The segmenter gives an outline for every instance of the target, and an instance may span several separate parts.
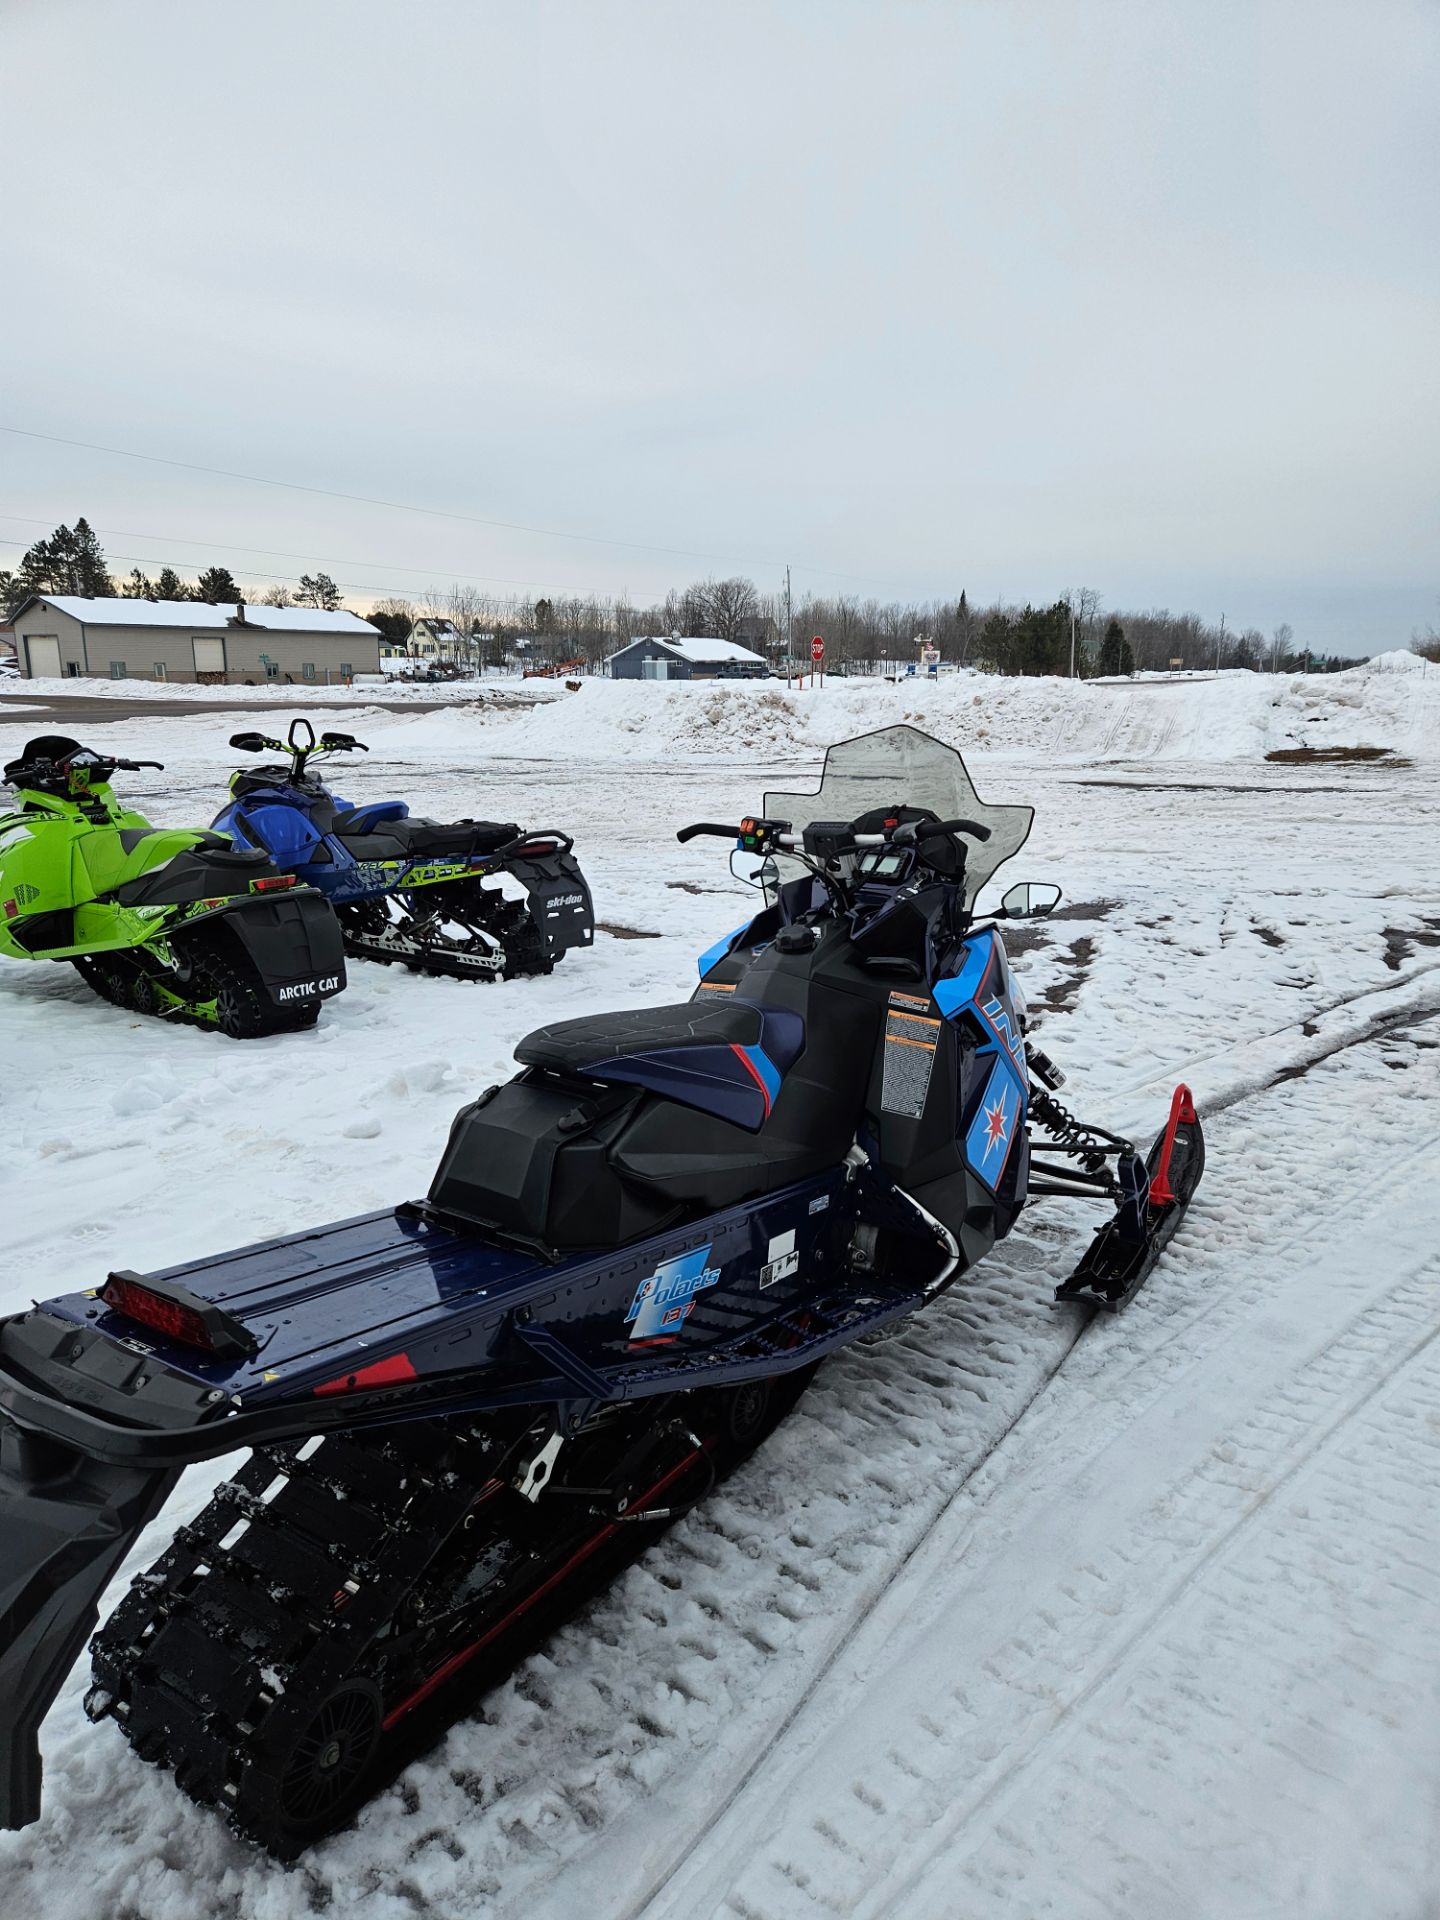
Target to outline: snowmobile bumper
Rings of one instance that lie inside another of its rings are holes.
[[[40,1724],[96,1624],[101,1596],[150,1519],[159,1511],[178,1477],[179,1466],[119,1463],[63,1437],[67,1413],[83,1428],[94,1420],[72,1403],[83,1398],[112,1415],[127,1402],[160,1429],[196,1424],[214,1409],[211,1395],[116,1344],[82,1336],[60,1322],[28,1313],[0,1325],[0,1827],[14,1829],[34,1822],[40,1813],[42,1769],[38,1738]],[[68,1403],[56,1399],[53,1388],[63,1376]]]
[[[305,887],[287,894],[244,901],[229,909],[228,921],[259,975],[264,990],[275,1006],[301,1008],[340,993],[346,982],[342,932],[333,910],[321,892]]]

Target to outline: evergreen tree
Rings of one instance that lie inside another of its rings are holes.
[[[154,584],[153,598],[164,601],[184,601],[193,597],[190,588],[171,567],[165,566],[161,571]]]
[[[1128,669],[1122,667],[1122,655],[1129,652],[1122,627],[1118,619],[1112,616],[1106,626],[1099,655],[1099,673],[1105,676],[1115,676],[1127,671],[1133,671],[1133,658]]]
[[[328,611],[339,610],[342,604],[342,595],[332,578],[322,571],[313,576],[307,574],[301,577],[296,598],[298,604]]]
[[[385,642],[391,646],[403,647],[407,641],[413,622],[413,614],[390,602],[382,602],[364,616],[371,624],[379,630]]]
[[[80,517],[73,530],[62,524],[49,538],[36,542],[23,556],[18,576],[27,591],[94,597],[114,596],[114,586],[106,569],[105,558],[97,538],[85,519]]]
[[[979,637],[979,658],[982,665],[996,672],[1006,673],[1012,670],[1012,658],[1014,651],[1014,636],[1010,618],[997,608],[987,616]]]
[[[197,598],[210,604],[237,602],[243,597],[230,571],[222,566],[213,566],[200,573],[195,590]]]
[[[28,590],[15,572],[11,570],[0,569],[0,618],[9,618],[27,594]]]
[[[552,604],[548,599],[542,598],[534,604],[534,624],[536,633],[547,634],[553,631],[554,623],[554,612]]]
[[[121,589],[122,597],[137,599],[152,599],[157,597],[154,585],[138,567],[132,569],[130,576]]]
[[[1062,601],[1047,609],[1038,609],[1026,606],[1015,625],[1012,670],[1027,675],[1063,674],[1068,668],[1070,613],[1068,605]]]
[[[107,569],[104,553],[96,536],[85,519],[78,518],[71,539],[71,562],[74,576],[78,583],[73,591],[88,597],[114,597],[115,589]]]

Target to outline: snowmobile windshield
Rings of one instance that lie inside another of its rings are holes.
[[[982,887],[1024,844],[1033,822],[1033,808],[1023,805],[993,805],[980,801],[960,753],[911,726],[897,725],[831,746],[827,753],[818,790],[810,794],[771,792],[764,796],[764,817],[789,821],[795,833],[814,821],[851,821],[891,806],[928,809],[942,821],[965,817],[990,829],[988,841],[957,835],[966,852],[964,907],[970,912]],[[777,863],[782,878],[792,878],[799,864],[781,855]]]

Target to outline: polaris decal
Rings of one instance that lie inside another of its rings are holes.
[[[720,1277],[720,1268],[706,1266],[711,1252],[711,1244],[660,1263],[654,1273],[641,1281],[625,1319],[625,1324],[632,1326],[630,1343],[674,1339],[690,1312],[697,1293],[716,1284]]]

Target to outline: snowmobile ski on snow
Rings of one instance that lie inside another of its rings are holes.
[[[1061,1296],[1113,1309],[1134,1295],[1185,1213],[1203,1166],[1201,1128],[1184,1088],[1151,1152],[1075,1120],[1054,1096],[1059,1072],[1026,1040],[1023,1004],[995,921],[975,918],[975,894],[1027,838],[1031,809],[980,803],[958,754],[905,726],[831,749],[818,794],[769,794],[763,817],[681,832],[722,836],[765,890],[764,908],[705,954],[689,1001],[554,1023],[520,1041],[520,1073],[459,1112],[426,1199],[154,1273],[124,1271],[0,1322],[0,1819],[23,1825],[40,1811],[37,1726],[97,1617],[98,1598],[186,1464],[250,1447],[251,1458],[128,1591],[94,1639],[90,1716],[114,1719],[141,1756],[172,1769],[180,1789],[283,1858],[343,1821],[567,1608],[705,1496],[786,1414],[828,1353],[893,1327],[960,1283],[1039,1192],[1103,1198],[1112,1213]],[[997,917],[1042,909],[1041,890],[1020,887]]]
[[[339,927],[325,898],[278,868],[263,852],[238,850],[229,838],[210,831],[159,829],[118,801],[109,782],[116,770],[160,769],[160,763],[108,757],[62,735],[33,738],[3,772],[19,803],[0,817],[0,952],[14,958],[69,961],[97,994],[123,1009],[215,1028],[241,1039],[312,1026],[323,1001],[343,988],[346,975]]]
[[[326,895],[338,913],[348,954],[458,978],[480,979],[549,973],[567,951],[593,943],[592,900],[568,836],[553,830],[522,832],[518,825],[467,819],[448,824],[411,816],[406,802],[387,800],[354,807],[327,788],[312,764],[317,757],[369,751],[354,735],[330,731],[317,738],[308,720],[293,720],[285,744],[252,731],[231,736],[230,746],[245,752],[290,751],[290,762],[237,770],[230,783],[232,801],[212,823],[241,844],[256,847]],[[523,888],[523,898],[510,898],[497,882],[502,874]]]

